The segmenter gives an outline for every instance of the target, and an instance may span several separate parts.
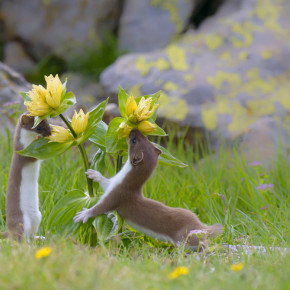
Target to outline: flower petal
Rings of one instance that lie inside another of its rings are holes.
[[[122,122],[119,127],[116,131],[118,134],[118,138],[119,140],[123,138],[127,138],[130,134],[130,133],[133,128],[134,127],[132,127],[128,125],[124,122]]]
[[[59,126],[51,125],[52,129],[52,132],[50,136],[49,136],[45,138],[49,139],[49,143],[52,142],[64,143],[65,142],[71,140],[73,140],[73,136],[71,134],[68,130],[61,126]]]
[[[147,121],[144,121],[140,122],[137,126],[137,128],[140,132],[145,133],[149,133],[154,132],[157,126],[156,124],[152,124],[151,122]]]
[[[79,135],[85,130],[88,124],[89,111],[87,114],[84,114],[83,110],[81,108],[78,114],[75,110],[74,116],[73,116],[71,124],[72,124],[72,127],[76,134]]]
[[[56,109],[58,108],[60,104],[63,87],[58,75],[57,75],[54,77],[51,75],[47,76],[45,76],[45,78],[47,85],[47,89],[48,93],[46,97],[46,100],[49,105],[53,108]]]

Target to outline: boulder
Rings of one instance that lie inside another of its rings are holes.
[[[279,128],[283,131],[289,129],[290,91],[290,23],[289,19],[290,11],[290,2],[286,0],[246,0],[239,4],[236,0],[224,10],[220,10],[215,17],[210,18],[201,25],[200,30],[190,30],[179,40],[170,44],[166,48],[148,53],[130,54],[121,57],[101,74],[101,82],[107,95],[116,98],[119,85],[136,96],[153,93],[161,89],[163,93],[160,99],[159,117],[186,127],[189,123],[191,130],[197,130],[203,134],[209,133],[213,148],[218,148],[220,135],[225,143],[230,143],[239,138],[248,138],[250,128],[262,118],[270,118],[276,125],[257,127],[275,131]],[[278,136],[269,133],[269,138],[273,140]],[[230,15],[225,15],[225,11],[231,11]],[[287,134],[282,134],[285,139]]]
[[[22,101],[22,97],[20,96],[19,92],[24,91],[28,91],[31,89],[31,85],[18,73],[10,68],[6,65],[1,62],[0,63],[0,106],[2,106],[8,103],[11,103],[18,102]]]
[[[35,63],[26,52],[23,46],[20,42],[14,41],[10,41],[12,42],[7,42],[4,47],[5,63],[7,65],[13,69],[21,73],[24,73],[34,68],[35,64]]]
[[[123,10],[120,20],[119,29],[119,49],[131,52],[146,52],[155,50],[164,47],[181,34],[197,2],[204,2],[204,0],[137,0],[125,0]]]
[[[0,124],[0,130],[3,131],[4,129],[4,125],[13,131],[15,125],[13,122],[14,120],[13,116],[18,113],[19,109],[24,110],[23,100],[19,93],[19,92],[23,91],[27,91],[31,89],[31,85],[25,81],[25,80],[21,75],[10,68],[4,64],[0,62],[0,111],[1,115]]]
[[[31,55],[38,61],[45,56],[53,53],[65,59],[69,58],[73,54],[80,52],[83,46],[93,45],[99,42],[107,31],[112,32],[116,30],[120,11],[120,1],[116,0],[100,0],[96,1],[92,0],[64,0],[60,1],[50,0],[36,1],[16,0],[18,1],[3,0],[1,10],[1,18],[4,24],[6,39],[11,40],[16,39],[22,42]]]

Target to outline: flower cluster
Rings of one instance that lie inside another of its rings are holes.
[[[130,133],[133,128],[137,128],[141,132],[147,134],[155,131],[157,125],[152,123],[148,120],[154,113],[158,106],[158,104],[153,104],[152,97],[146,98],[142,97],[138,105],[134,97],[130,96],[126,102],[125,110],[126,118],[124,122],[122,122],[117,130],[119,139],[126,138],[128,137]]]
[[[75,138],[77,139],[85,130],[87,128],[88,122],[89,113],[85,114],[84,113],[82,109],[81,108],[78,114],[75,110],[71,123],[71,126],[76,135]],[[61,126],[59,126],[51,125],[52,129],[52,134],[46,138],[49,139],[49,142],[54,142],[63,143],[67,141],[75,139],[74,138],[74,137],[70,131]]]
[[[63,94],[63,86],[57,74],[54,78],[53,75],[45,76],[46,83],[47,85],[45,89],[42,85],[35,86],[37,85],[32,85],[33,89],[27,93],[30,100],[26,100],[24,103],[27,107],[28,112],[33,116],[38,116],[40,117],[45,115],[50,114],[57,110],[61,103],[61,99]]]

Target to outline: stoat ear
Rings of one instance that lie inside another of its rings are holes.
[[[162,151],[156,147],[154,148],[155,152],[159,155],[162,154]]]
[[[136,152],[133,158],[132,163],[134,165],[136,165],[140,163],[143,159],[144,155],[143,151],[140,151]]]

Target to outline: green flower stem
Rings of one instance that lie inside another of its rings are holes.
[[[85,173],[89,168],[89,165],[87,155],[85,150],[83,144],[79,144],[78,147],[82,157],[85,169]],[[67,126],[71,132],[74,138],[78,137],[77,136],[71,125],[65,117],[61,114],[60,113],[60,117]],[[93,185],[93,181],[86,176],[87,183],[88,187],[89,196],[92,197],[94,197]]]
[[[122,166],[123,156],[121,155],[122,151],[119,151],[118,154],[116,164],[116,175],[122,168]],[[119,218],[120,226],[119,231],[118,229],[118,234],[122,233],[123,231],[123,227],[124,221],[122,217],[117,213]]]
[[[116,173],[118,173],[122,168],[122,166],[123,156],[122,156],[118,154],[117,158],[116,167]]]

